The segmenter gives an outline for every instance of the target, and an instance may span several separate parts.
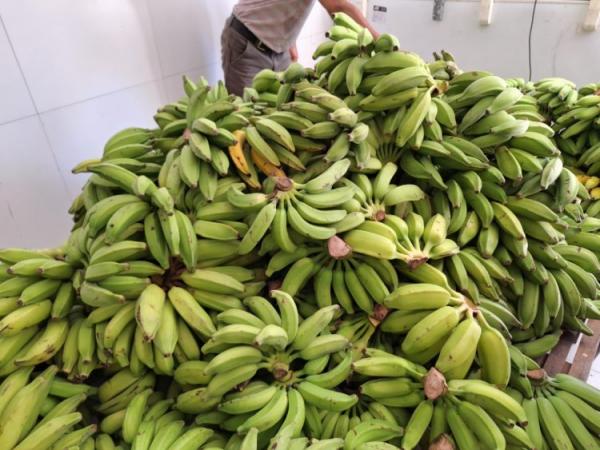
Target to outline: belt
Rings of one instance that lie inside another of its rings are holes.
[[[267,54],[278,54],[274,51],[265,44],[250,30],[240,21],[233,15],[232,16],[230,26],[245,38],[256,48],[260,51]]]

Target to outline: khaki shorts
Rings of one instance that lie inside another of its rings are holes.
[[[288,51],[278,54],[270,52],[266,53],[259,50],[243,36],[230,26],[231,17],[226,22],[221,38],[222,65],[225,84],[229,92],[241,96],[243,92],[243,88],[247,86],[249,87],[255,74],[261,70],[266,68],[278,71],[285,70],[289,65],[291,61]]]

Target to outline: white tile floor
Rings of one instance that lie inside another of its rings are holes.
[[[600,388],[600,365],[596,365],[596,370],[592,369],[587,380],[589,384],[590,384],[597,388]]]
[[[587,380],[588,382],[597,388],[600,388],[600,355],[594,361]],[[570,350],[565,360],[569,363],[573,363],[579,344],[581,340],[581,334],[576,343],[572,345]]]
[[[595,359],[587,381],[591,384],[597,388],[600,388],[600,356]]]

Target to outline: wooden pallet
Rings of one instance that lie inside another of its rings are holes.
[[[554,375],[558,373],[566,373],[585,381],[588,377],[593,363],[600,350],[600,320],[588,320],[587,324],[595,333],[591,336],[580,335],[572,332],[565,332],[554,350],[539,362],[549,375]],[[573,345],[577,345],[576,352],[572,363],[567,361],[567,357]]]

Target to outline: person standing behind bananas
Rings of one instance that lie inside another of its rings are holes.
[[[250,86],[253,76],[263,69],[267,68],[277,71],[282,71],[293,61],[299,59],[295,42],[316,0],[239,0],[233,9],[233,13],[227,20],[221,37],[222,51],[222,64],[226,86],[229,92],[241,96],[245,86]],[[330,15],[343,11],[361,25],[367,27],[374,37],[378,36],[359,9],[348,0],[318,0]]]

